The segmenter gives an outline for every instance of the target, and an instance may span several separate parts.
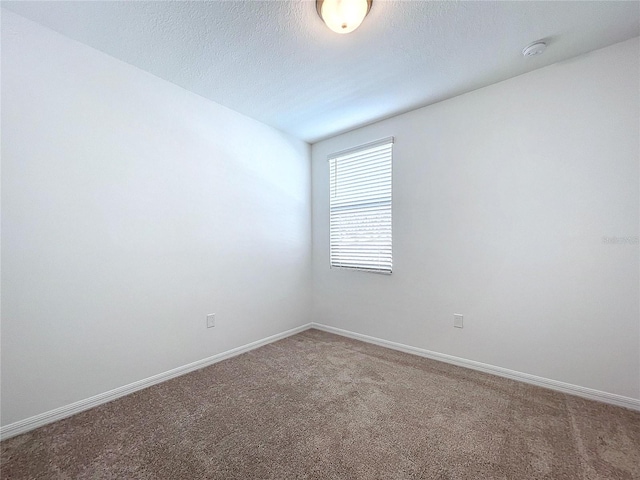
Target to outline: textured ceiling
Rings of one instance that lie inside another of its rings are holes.
[[[287,1],[154,1],[2,2],[3,7],[223,105],[310,142],[318,140],[402,112],[423,106],[639,35],[640,31],[640,2],[594,1],[482,2],[394,1],[374,0],[371,12],[359,29],[349,35],[338,35],[328,30],[316,14],[314,1],[295,0]],[[520,54],[524,45],[543,38],[550,44],[545,55],[526,59]]]

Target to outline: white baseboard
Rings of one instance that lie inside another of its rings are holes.
[[[554,380],[545,378],[471,360],[431,351],[349,331],[313,322],[310,327],[320,330],[388,348],[479,371],[511,379],[581,397],[640,411],[640,399],[636,399]]]
[[[205,367],[312,328],[396,350],[468,368],[586,398],[640,411],[640,400],[532,375],[445,354],[439,353],[325,325],[314,322],[247,344],[171,370],[50,411],[0,427],[0,439],[4,440],[89,409],[151,386]]]
[[[301,332],[311,328],[311,324],[307,324],[233,349],[212,356],[144,379],[62,407],[18,421],[0,428],[0,439],[4,440],[62,419],[111,401],[124,396],[151,386],[185,374],[211,365],[216,363]]]

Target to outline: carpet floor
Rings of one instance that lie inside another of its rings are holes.
[[[302,333],[149,388],[0,443],[1,479],[472,479],[640,479],[640,412],[619,408],[313,330]]]

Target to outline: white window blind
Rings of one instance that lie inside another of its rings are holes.
[[[388,138],[383,140],[329,156],[330,170],[330,251],[331,267],[348,268],[381,273],[392,273],[392,154],[393,138]]]

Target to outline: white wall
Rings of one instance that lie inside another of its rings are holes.
[[[2,24],[2,425],[9,424],[309,322],[310,305],[310,178],[309,145],[3,10]],[[211,330],[205,327],[206,313],[217,313],[217,326]]]
[[[312,145],[313,235],[313,300],[315,321],[355,332],[636,399],[640,398],[639,245],[603,244],[603,237],[637,237],[639,233],[639,44],[637,38]],[[390,276],[329,269],[328,250],[328,154],[387,136],[394,136],[394,273]],[[465,315],[465,329],[453,329],[453,312]]]

